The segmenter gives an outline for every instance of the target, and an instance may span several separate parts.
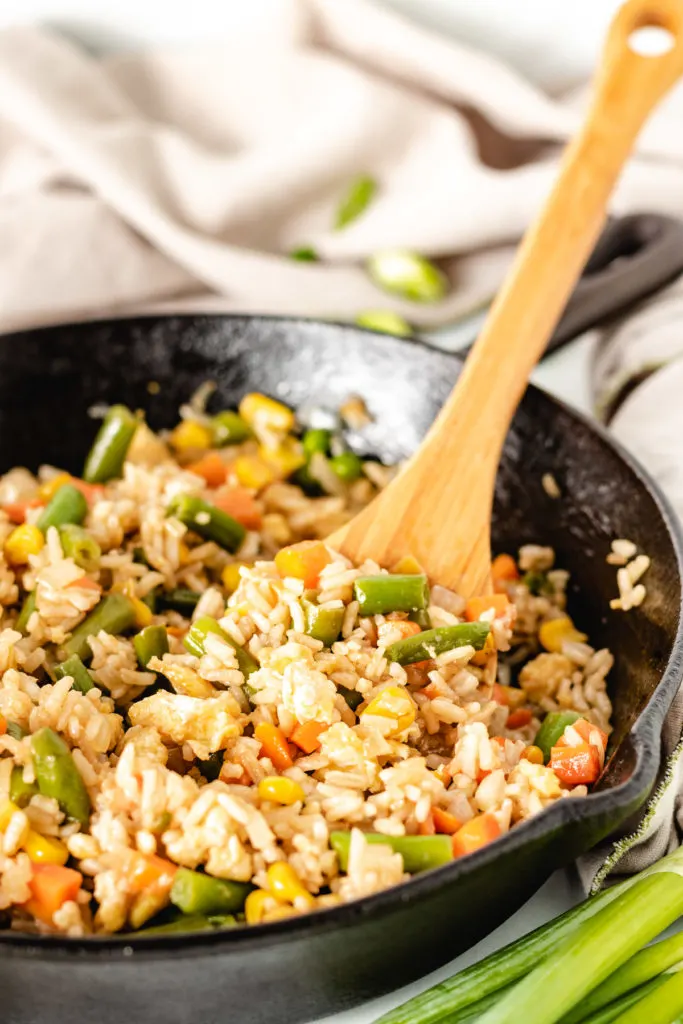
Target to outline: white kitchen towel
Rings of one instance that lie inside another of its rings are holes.
[[[552,99],[491,57],[442,38],[364,0],[281,0],[261,23],[235,16],[234,31],[211,47],[96,59],[62,37],[42,29],[19,26],[0,33],[0,329],[157,307],[247,310],[345,318],[367,308],[395,308],[416,325],[436,325],[470,312],[490,299],[509,261],[511,249],[542,200],[556,171],[557,147],[576,127],[582,98]],[[683,90],[676,91],[650,123],[614,197],[614,211],[683,210],[683,136],[677,129],[683,109]],[[405,303],[382,294],[368,279],[361,262],[371,253],[398,245],[444,259],[454,285],[448,297],[435,305]],[[333,230],[334,210],[350,181],[365,173],[378,180],[378,194],[364,214],[342,231]],[[302,264],[287,258],[292,247],[313,245],[325,262]]]

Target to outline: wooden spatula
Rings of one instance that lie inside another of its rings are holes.
[[[648,114],[683,72],[683,0],[629,0],[617,13],[610,28],[595,83],[593,100],[581,131],[565,151],[556,183],[535,223],[530,227],[457,383],[420,448],[389,486],[367,507],[328,541],[356,563],[370,557],[389,569],[408,552],[416,557],[432,581],[451,588],[466,597],[487,591],[490,571],[490,523],[495,477],[503,442],[533,366],[542,354],[605,221],[607,202],[623,165]],[[650,56],[635,51],[638,29],[659,27],[669,50]]]

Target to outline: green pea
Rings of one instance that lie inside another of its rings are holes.
[[[449,282],[444,273],[434,264],[421,255],[405,250],[387,250],[376,254],[368,260],[367,267],[369,275],[379,287],[388,292],[416,302],[430,303],[440,301],[449,291]]]
[[[306,431],[302,439],[302,446],[304,452],[308,458],[315,453],[327,454],[329,450],[332,435],[329,430],[320,428],[316,429],[313,428]]]
[[[338,478],[345,482],[353,482],[361,476],[362,472],[362,462],[358,456],[353,452],[349,451],[333,457],[330,460],[330,466]]]

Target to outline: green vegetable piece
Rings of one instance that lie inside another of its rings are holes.
[[[174,610],[187,617],[190,617],[196,606],[201,595],[194,591],[184,588],[176,588],[169,591],[161,591],[157,597],[157,603],[160,610]]]
[[[367,616],[402,611],[409,612],[428,607],[429,599],[429,591],[427,577],[421,574],[380,574],[371,576],[357,578],[354,584],[354,595],[359,604],[360,616]]]
[[[310,470],[308,465],[304,465],[295,472],[291,478],[292,482],[298,485],[307,495],[315,497],[323,494],[323,490],[319,481],[311,475]]]
[[[85,694],[95,687],[92,677],[81,659],[78,655],[73,655],[55,667],[54,673],[57,679],[61,679],[67,676],[71,677],[73,681],[73,689]]]
[[[356,480],[361,476],[363,468],[363,464],[360,458],[354,452],[348,451],[331,458],[329,461],[330,466],[337,477],[344,482],[352,482]]]
[[[416,302],[429,303],[436,302],[444,298],[449,289],[448,279],[440,269],[421,255],[405,250],[388,250],[376,254],[368,260],[367,269],[374,282],[381,288],[388,292]]]
[[[20,724],[12,721],[7,721],[6,728],[6,733],[16,740],[22,740],[28,733]]]
[[[145,596],[141,598],[142,602],[150,609],[153,614],[156,614],[158,598],[158,588],[155,588],[148,592]]]
[[[259,664],[245,648],[238,645],[220,626],[216,620],[208,616],[202,616],[193,623],[183,642],[188,651],[198,657],[204,656],[205,650],[205,643],[207,635],[211,633],[218,635],[224,641],[234,648],[239,668],[246,678],[259,668]]]
[[[168,634],[165,627],[161,625],[151,625],[146,627],[133,638],[133,643],[138,661],[145,669],[153,657],[162,658],[169,650]]]
[[[110,480],[121,476],[124,462],[129,448],[140,422],[139,418],[124,405],[114,405],[108,411],[102,423],[86,461],[83,473],[84,480],[91,483],[105,483]]]
[[[179,868],[175,875],[170,894],[171,902],[186,914],[202,914],[207,915],[236,913],[243,909],[247,895],[254,888],[250,884],[221,879],[185,868]]]
[[[231,410],[224,410],[212,417],[211,422],[214,443],[217,447],[221,447],[241,443],[253,435],[248,423],[236,412]]]
[[[364,833],[367,843],[388,845],[394,852],[402,854],[405,872],[413,874],[441,866],[453,860],[452,837],[447,835],[419,836],[389,836],[379,833]],[[351,833],[347,831],[333,831],[330,835],[330,844],[338,857],[341,870],[346,872],[348,868],[348,861]]]
[[[136,546],[133,550],[133,558],[135,562],[151,567],[147,559],[144,547],[140,546]]]
[[[247,531],[243,525],[215,506],[198,497],[182,493],[172,500],[167,509],[167,515],[177,518],[187,527],[207,540],[212,541],[232,553],[236,552],[242,543]]]
[[[345,608],[320,608],[315,602],[315,592],[306,592],[302,601],[302,605],[304,612],[306,634],[317,640],[321,641],[326,647],[330,647],[339,637],[345,613]]]
[[[71,484],[64,484],[56,492],[41,514],[37,522],[38,528],[45,534],[50,526],[58,527],[68,524],[81,524],[85,519],[88,509],[87,501],[81,492]]]
[[[365,698],[359,692],[337,684],[337,690],[343,697],[349,707],[353,711],[355,711]]]
[[[579,713],[572,711],[566,712],[551,712],[547,714],[540,727],[533,743],[543,751],[545,763],[549,762],[552,747],[556,745],[563,734],[566,727],[571,725],[581,717]]]
[[[30,738],[33,766],[40,794],[56,799],[64,813],[81,823],[84,828],[88,825],[91,807],[89,795],[68,746],[62,738],[50,728],[42,728]]]
[[[554,593],[554,589],[550,583],[545,573],[531,571],[526,573],[522,579],[522,583],[526,586],[530,593],[535,596],[539,596],[544,594],[551,595]]]
[[[38,787],[36,783],[28,783],[24,781],[23,767],[16,765],[12,768],[10,777],[9,798],[11,801],[21,808],[26,807],[34,795],[38,795],[39,791]]]
[[[28,593],[25,599],[15,625],[16,630],[26,635],[28,622],[36,608],[36,603],[37,593],[35,589]]]
[[[91,636],[95,636],[101,631],[115,635],[125,632],[135,624],[135,611],[132,603],[127,596],[120,593],[111,593],[102,599],[86,618],[73,632],[68,640],[62,645],[60,652],[65,659],[76,654],[84,663],[93,656],[88,641]]]
[[[417,609],[409,614],[409,620],[418,624],[422,630],[428,630],[432,628],[431,620],[428,609]]]
[[[332,435],[330,430],[319,428],[311,428],[304,433],[302,440],[302,446],[305,454],[308,458],[315,453],[327,454],[329,450]]]
[[[169,934],[187,933],[236,926],[237,922],[233,915],[213,915],[209,917],[198,914],[187,915],[183,914],[168,922],[140,930],[135,934],[143,936],[161,936]]]
[[[209,781],[214,781],[218,778],[224,762],[224,751],[220,750],[211,754],[207,759],[198,761],[198,767],[203,776]]]
[[[375,331],[401,337],[408,337],[414,334],[412,327],[401,315],[391,310],[368,310],[356,315],[356,325]]]
[[[377,192],[377,181],[368,175],[363,175],[351,182],[338,207],[335,218],[335,230],[340,230],[359,217],[365,210]]]
[[[470,645],[479,651],[483,648],[490,630],[490,624],[483,622],[473,622],[431,629],[401,640],[387,647],[385,653],[388,660],[404,665],[430,659],[455,648]]]
[[[302,246],[292,250],[289,255],[292,260],[303,262],[318,262],[320,258],[318,254],[314,248],[310,246]]]
[[[71,557],[76,564],[86,572],[94,572],[99,568],[101,555],[101,548],[90,534],[80,526],[69,522],[59,527],[60,540],[63,552],[66,557]]]

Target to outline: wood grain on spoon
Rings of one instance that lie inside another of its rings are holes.
[[[503,442],[533,366],[542,354],[605,222],[608,200],[641,127],[653,108],[683,72],[683,0],[629,0],[617,13],[610,28],[596,79],[592,103],[579,134],[565,150],[555,187],[522,242],[513,265],[455,387],[422,444],[391,484],[347,525],[329,538],[329,543],[357,563],[370,557],[389,569],[407,552],[416,557],[431,579],[468,597],[487,590],[490,568],[490,523],[495,478]],[[670,50],[655,56],[644,56],[631,49],[633,32],[653,25],[669,32]]]

